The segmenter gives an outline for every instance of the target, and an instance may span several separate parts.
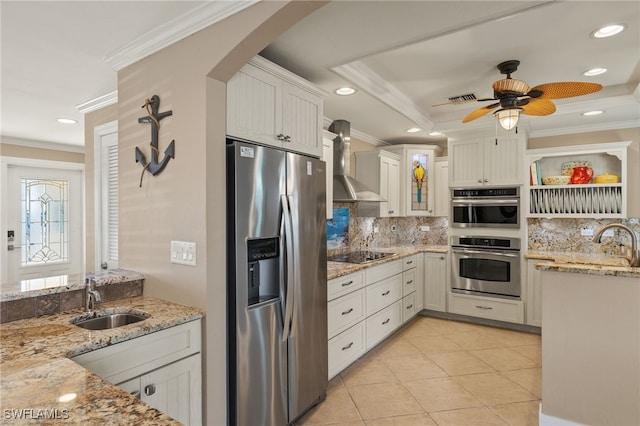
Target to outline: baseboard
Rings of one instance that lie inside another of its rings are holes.
[[[542,403],[540,403],[539,408],[539,420],[538,424],[541,426],[584,426],[583,424],[552,416],[542,413]]]
[[[435,311],[424,309],[418,315],[452,320],[496,327],[535,334],[541,334],[541,328],[539,327],[523,324],[513,323],[488,319],[468,316],[464,315],[446,312]]]

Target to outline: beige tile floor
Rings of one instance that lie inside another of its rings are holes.
[[[538,425],[538,412],[541,393],[541,339],[539,335],[428,317],[418,317],[408,324],[330,381],[326,400],[299,420],[296,425],[393,426],[438,425]]]

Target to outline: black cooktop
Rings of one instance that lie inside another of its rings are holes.
[[[329,261],[350,263],[359,264],[371,262],[389,257],[396,256],[396,253],[390,253],[370,251],[355,251],[357,252],[352,252],[329,257],[328,259]]]

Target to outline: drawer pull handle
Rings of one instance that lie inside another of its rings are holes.
[[[408,261],[406,263],[407,265],[411,265],[413,262],[413,260]]]
[[[387,292],[382,293],[382,296],[386,296],[386,295],[390,294],[390,290],[385,291]]]
[[[138,390],[131,392],[131,396],[132,394],[135,398],[140,399],[140,391]]]
[[[350,342],[349,344],[343,347],[342,346],[342,351],[348,350],[349,349],[353,346],[353,342]]]
[[[413,306],[413,304],[410,305],[406,307],[407,310],[412,308]]]
[[[386,320],[382,322],[382,325],[386,325],[388,322],[389,324],[390,318],[387,318]]]
[[[394,210],[392,210],[387,212],[390,214],[393,214],[394,212]]]
[[[409,285],[413,283],[413,280],[410,280],[405,283],[408,285]]]
[[[352,312],[353,312],[354,309],[352,308],[351,308],[346,311],[344,311],[343,310],[342,315],[346,315]]]
[[[350,285],[353,284],[353,280],[351,280],[351,281],[343,283],[342,282],[342,287],[345,287]]]
[[[476,309],[477,308],[485,310],[491,310],[494,308],[489,306],[476,305]]]
[[[145,395],[150,396],[154,394],[156,392],[156,388],[154,384],[146,385],[144,389]]]

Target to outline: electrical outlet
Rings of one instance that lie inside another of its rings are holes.
[[[584,236],[593,236],[594,234],[594,233],[593,229],[589,228],[582,228],[581,231],[581,235]]]
[[[613,229],[609,229],[605,231],[604,231],[602,235],[602,236],[607,237],[613,237],[614,235],[614,231]]]
[[[186,265],[191,266],[196,266],[196,242],[171,241],[171,263]]]
[[[373,228],[373,232],[376,233],[380,232],[379,231],[379,227],[378,226],[374,226]]]
[[[421,227],[420,225],[420,229],[422,232],[426,232],[430,230],[430,226],[426,225],[422,225]]]

